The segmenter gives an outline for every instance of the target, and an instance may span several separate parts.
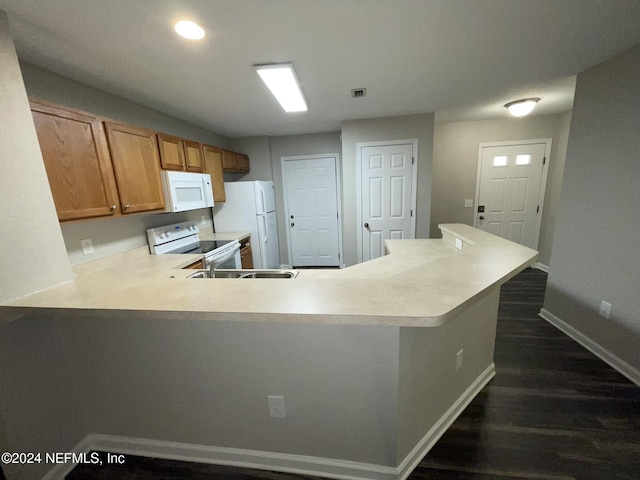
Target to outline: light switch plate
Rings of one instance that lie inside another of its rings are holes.
[[[472,208],[473,206],[473,200],[471,199],[466,199],[464,205],[465,208]]]

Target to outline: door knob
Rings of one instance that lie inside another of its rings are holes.
[[[293,219],[294,219],[294,215],[290,215],[290,218]]]
[[[486,218],[484,216],[480,216],[479,218],[480,220],[484,220]]]
[[[368,223],[364,223],[364,227],[368,229],[369,228],[369,224]]]

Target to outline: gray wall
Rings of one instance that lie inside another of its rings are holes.
[[[558,219],[556,227],[544,308],[636,369],[640,371],[640,297],[637,292],[640,281],[640,266],[637,241],[640,237],[640,160],[640,45],[586,71],[578,76]],[[610,320],[598,316],[600,300],[609,301],[613,306]]]
[[[6,14],[0,10],[0,198],[2,209],[3,230],[0,241],[0,303],[67,281],[72,278],[50,191],[13,43],[10,36]],[[75,390],[76,378],[56,320],[44,317],[28,317],[16,321],[0,324],[0,452],[64,452],[74,446],[86,430]],[[39,478],[51,465],[37,464],[32,466],[1,465],[8,479]]]
[[[409,139],[418,138],[417,199],[416,226],[416,238],[428,238],[431,212],[433,140],[434,114],[415,115],[346,121],[342,123],[342,183],[343,221],[344,263],[348,266],[358,263],[357,229],[360,227],[357,223],[357,158],[356,145],[360,142]]]
[[[89,432],[216,446],[305,455],[395,466],[399,346],[399,328],[251,322],[216,322],[193,320],[136,319],[136,321],[101,318],[62,320],[62,332],[69,343],[81,376],[81,397],[87,413]],[[285,402],[286,419],[269,418],[266,395],[283,395]]]
[[[176,118],[58,75],[28,63],[22,62],[21,67],[28,96],[83,110],[94,114],[213,145],[226,147],[230,144],[227,138]],[[60,224],[70,262],[73,265],[90,261],[139,247],[147,244],[146,229],[167,224],[188,220],[200,221],[203,214],[206,220],[200,227],[211,228],[211,209],[203,209],[195,211],[175,214],[130,215],[119,217]],[[87,256],[81,254],[80,239],[91,238],[96,252]]]
[[[551,138],[552,144],[542,221],[539,248],[540,253],[539,262],[549,265],[557,205],[569,131],[570,112],[558,115],[537,116],[517,119],[465,122],[436,123],[434,131],[433,186],[430,236],[438,236],[439,232],[437,225],[441,223],[462,223],[473,225],[475,208],[464,208],[465,199],[475,199],[479,143]]]
[[[3,230],[0,240],[0,302],[7,301],[72,279],[62,239],[36,134],[13,42],[10,36],[7,18],[4,12],[0,10],[0,199],[2,206],[2,218]],[[48,242],[42,242],[41,238],[46,238]]]

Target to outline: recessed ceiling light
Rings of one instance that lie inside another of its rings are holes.
[[[186,20],[183,20],[176,23],[174,27],[175,31],[181,36],[188,39],[195,40],[201,39],[205,36],[205,32],[199,25],[194,22]]]
[[[308,107],[291,63],[286,63],[282,64],[254,65],[254,67],[261,78],[287,113],[308,111]]]
[[[527,98],[525,99],[517,100],[504,105],[509,111],[513,116],[520,117],[527,115],[532,112],[540,98]]]

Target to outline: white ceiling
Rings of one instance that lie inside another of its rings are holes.
[[[0,8],[7,12],[19,57],[55,72],[175,116],[227,136],[298,134],[339,130],[341,120],[434,112],[438,121],[470,120],[508,117],[503,103],[525,96],[541,97],[536,114],[557,113],[571,109],[576,74],[631,46],[640,43],[640,0],[128,0],[0,0]],[[251,66],[258,63],[293,62],[310,108],[307,113],[285,114],[261,83]],[[173,22],[183,18],[193,19],[204,27],[208,35],[198,44],[182,39],[172,31]],[[367,87],[366,98],[351,99],[351,88]]]

